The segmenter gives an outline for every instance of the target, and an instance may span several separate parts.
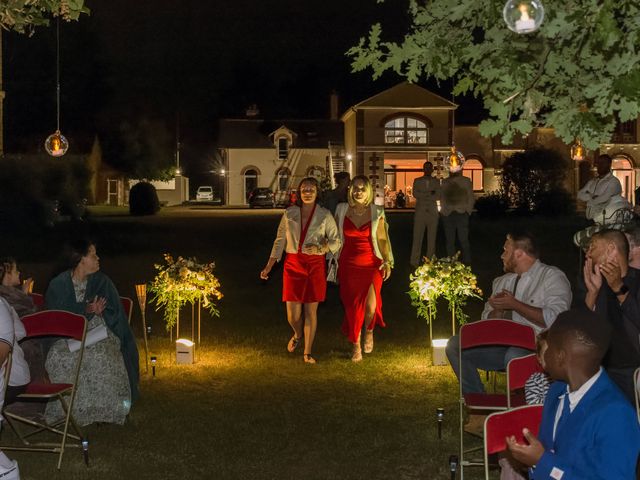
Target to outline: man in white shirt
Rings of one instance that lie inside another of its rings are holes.
[[[613,213],[612,208],[607,208],[611,203],[620,204],[620,209],[629,204],[621,197],[622,189],[620,182],[611,172],[612,159],[609,155],[603,154],[596,159],[595,164],[597,171],[597,177],[590,180],[587,183],[577,194],[577,198],[586,203],[586,217],[600,224],[607,224],[607,217]]]
[[[516,460],[531,468],[528,478],[564,480],[629,479],[635,478],[636,465],[640,451],[640,428],[634,410],[600,365],[608,347],[611,328],[594,313],[584,309],[576,309],[561,313],[549,330],[547,340],[548,346],[544,356],[546,372],[556,381],[552,384],[546,397],[538,437],[534,436],[527,427],[522,430],[525,442],[518,442],[514,436],[507,437],[507,446]]]
[[[432,176],[434,168],[432,163],[428,161],[423,164],[424,176],[414,179],[412,194],[416,199],[413,230],[413,239],[410,260],[410,264],[415,268],[421,264],[421,255],[425,229],[427,230],[427,245],[426,256],[430,258],[435,254],[436,246],[436,239],[439,216],[437,205],[437,201],[440,200],[440,181]]]
[[[469,240],[469,217],[473,210],[475,201],[472,184],[470,179],[462,175],[462,170],[456,172],[451,171],[449,177],[442,182],[441,193],[441,212],[446,241],[447,256],[452,257],[456,252],[456,234],[460,244],[461,260],[466,264],[470,264],[471,260],[471,250]]]
[[[539,262],[539,251],[533,236],[528,233],[512,232],[507,235],[501,258],[505,274],[494,280],[492,293],[485,305],[481,319],[507,319],[530,326],[538,333],[551,325],[560,313],[569,309],[572,297],[570,284],[562,270]],[[516,347],[496,347],[472,348],[463,352],[463,378],[462,387],[463,393],[480,393],[485,391],[477,369],[490,370],[504,370],[511,359],[530,354],[530,351]],[[460,370],[459,359],[459,339],[457,335],[450,338],[446,348],[446,354],[458,378]]]

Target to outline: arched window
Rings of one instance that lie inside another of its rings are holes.
[[[423,121],[416,118],[408,117],[397,117],[385,123],[385,143],[390,144],[428,144],[429,140],[429,130],[427,124]]]
[[[625,155],[618,155],[613,158],[611,167],[612,173],[620,182],[622,187],[622,196],[626,198],[632,205],[634,202],[635,179],[632,161]]]
[[[479,159],[472,158],[467,158],[463,166],[463,175],[471,180],[474,192],[484,191],[483,178],[483,166]]]
[[[291,173],[289,169],[284,167],[277,170],[278,186],[278,191],[285,191],[289,189],[289,185],[290,181]]]
[[[253,189],[257,188],[258,184],[258,174],[257,170],[253,169],[247,169],[243,175],[244,179],[244,183],[245,193],[244,191],[245,202],[248,203],[250,194]]]

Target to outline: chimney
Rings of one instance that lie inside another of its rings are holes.
[[[330,120],[338,121],[339,103],[339,98],[338,93],[334,90],[333,89],[330,95]]]

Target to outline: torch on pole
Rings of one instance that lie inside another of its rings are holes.
[[[143,334],[145,353],[145,373],[148,373],[149,369],[148,360],[148,343],[147,336],[146,313],[146,284],[139,284],[135,285],[136,293],[139,305],[141,311],[143,330]]]

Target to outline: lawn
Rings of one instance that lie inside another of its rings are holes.
[[[425,322],[417,319],[407,297],[412,216],[408,212],[390,213],[390,230],[397,266],[383,290],[386,329],[377,331],[375,350],[359,364],[349,362],[349,346],[339,333],[342,312],[335,287],[329,290],[328,299],[319,311],[319,327],[315,349],[318,365],[304,365],[301,352],[290,356],[285,349],[290,333],[281,299],[281,269],[265,283],[257,275],[267,261],[280,212],[175,208],[149,218],[132,218],[115,210],[95,211],[89,222],[60,225],[50,232],[1,235],[0,252],[18,257],[26,273],[35,276],[37,291],[44,291],[61,245],[70,235],[89,234],[97,241],[102,270],[112,277],[122,294],[134,297],[134,284],[151,280],[164,252],[215,262],[225,296],[220,303],[221,318],[211,319],[203,313],[203,339],[195,366],[174,366],[174,348],[161,324],[161,314],[148,307],[148,320],[152,327],[151,350],[158,358],[156,377],[142,373],[140,398],[124,427],[106,425],[89,427],[91,462],[87,468],[76,449],[66,453],[62,471],[55,474],[55,457],[47,454],[27,456],[9,451],[20,463],[23,479],[193,478],[198,479],[416,479],[449,478],[448,456],[458,451],[457,382],[448,367],[431,367]],[[472,222],[473,266],[484,292],[490,290],[491,280],[502,271],[499,257],[508,225],[526,226],[541,237],[543,260],[562,268],[574,284],[579,258],[570,236],[583,225],[582,219],[573,218],[520,218]],[[436,336],[447,336],[450,327],[449,314],[443,305],[435,327]],[[435,408],[445,407],[443,438],[438,441]],[[466,312],[477,318],[482,302],[470,302]],[[136,305],[133,322],[136,335],[140,337],[140,316]],[[467,478],[481,478],[481,471],[469,468]],[[11,440],[12,434],[5,428],[2,442]]]

